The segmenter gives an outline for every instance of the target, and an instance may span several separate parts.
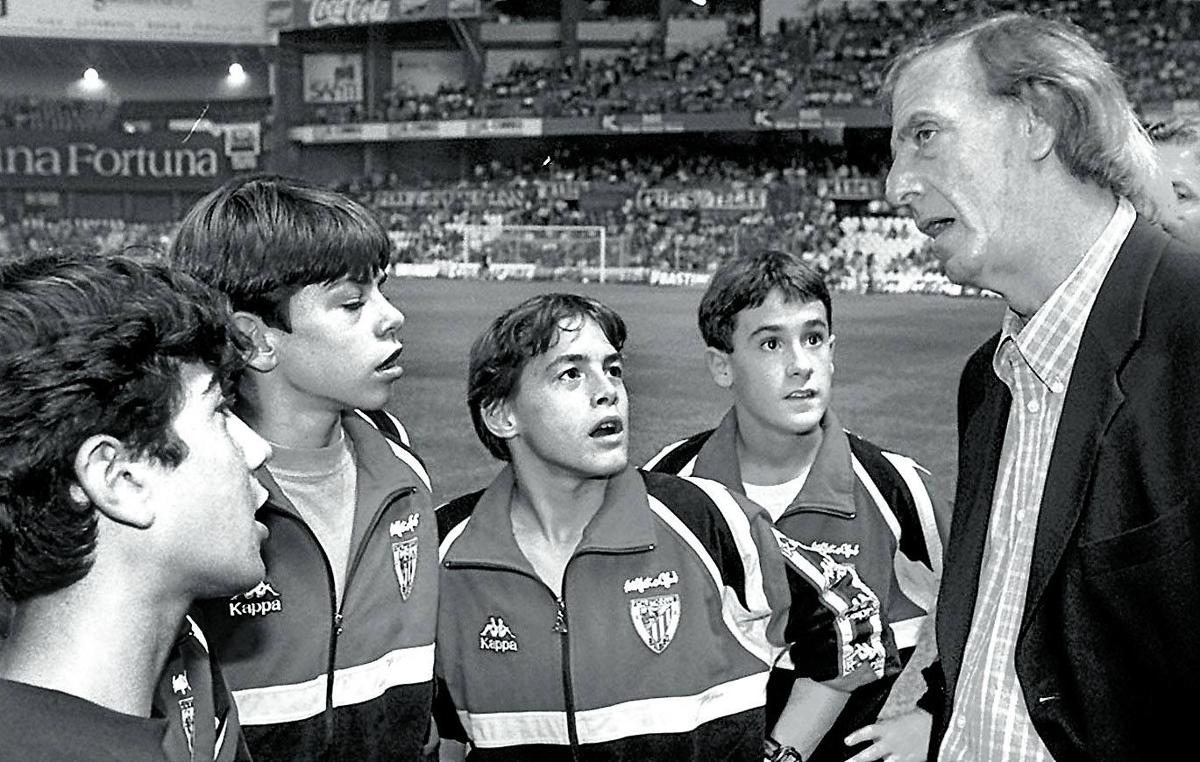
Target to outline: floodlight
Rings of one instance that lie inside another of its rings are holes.
[[[229,65],[227,79],[231,85],[242,85],[247,79],[247,75],[243,66],[239,62],[234,62]]]

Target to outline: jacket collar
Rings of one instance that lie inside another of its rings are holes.
[[[342,414],[341,421],[354,457],[356,472],[357,506],[378,506],[390,496],[411,487],[416,488],[420,482],[415,478],[411,478],[407,469],[400,466],[384,435],[351,410]],[[269,461],[257,469],[255,474],[268,491],[268,505],[296,517],[301,516],[272,476]]]
[[[453,565],[473,565],[496,566],[522,571],[536,577],[536,573],[516,542],[511,519],[511,510],[515,484],[511,466],[506,466],[481,495],[462,533],[449,549],[444,561]],[[627,467],[623,471],[609,478],[602,505],[584,530],[582,538],[572,556],[588,552],[624,552],[648,550],[658,542],[644,479],[634,467]]]
[[[821,420],[822,438],[807,480],[783,516],[805,509],[821,509],[848,518],[855,517],[854,477],[848,436],[840,426],[833,410],[829,407]],[[740,495],[744,490],[737,453],[737,424],[736,409],[730,408],[697,455],[693,475],[714,479]]]

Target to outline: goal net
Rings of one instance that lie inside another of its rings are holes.
[[[480,263],[480,276],[500,278],[530,278],[539,277],[605,281],[607,265],[607,245],[606,232],[604,226],[469,224],[454,225],[461,238],[460,256],[463,262]]]

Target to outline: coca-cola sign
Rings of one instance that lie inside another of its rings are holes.
[[[313,0],[309,9],[308,20],[311,27],[358,25],[387,22],[391,12],[391,0]]]
[[[398,23],[453,18],[471,18],[481,16],[482,6],[481,0],[292,0],[294,12],[285,17],[281,12],[274,15],[280,20],[272,26],[284,29],[323,28],[386,23]],[[287,0],[273,0],[277,3]]]

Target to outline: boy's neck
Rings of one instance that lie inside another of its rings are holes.
[[[317,449],[328,446],[336,439],[341,423],[341,411],[313,406],[307,408],[284,403],[266,390],[260,387],[249,394],[242,394],[243,401],[235,411],[255,432],[272,444],[292,449]]]
[[[514,537],[520,549],[544,583],[558,596],[562,596],[562,585],[566,567],[581,541],[585,529],[602,506],[609,479],[585,479],[570,475],[549,473],[549,469],[523,469],[514,464],[514,484],[510,510]]]
[[[86,578],[67,590],[21,603],[16,612],[9,637],[0,653],[0,677],[72,695],[114,711],[141,717],[150,717],[154,694],[180,628],[187,605],[183,600],[166,605],[126,594],[113,585],[103,592]]]
[[[757,424],[750,416],[738,416],[737,455],[742,481],[758,485],[783,484],[811,468],[823,440],[823,429],[820,425],[805,434],[797,434],[770,429]]]
[[[605,478],[582,478],[574,475],[556,474],[544,468],[523,467],[513,463],[514,489],[512,504],[513,520],[535,531],[545,541],[561,547],[577,545],[584,529],[599,510],[604,500],[609,480]]]

